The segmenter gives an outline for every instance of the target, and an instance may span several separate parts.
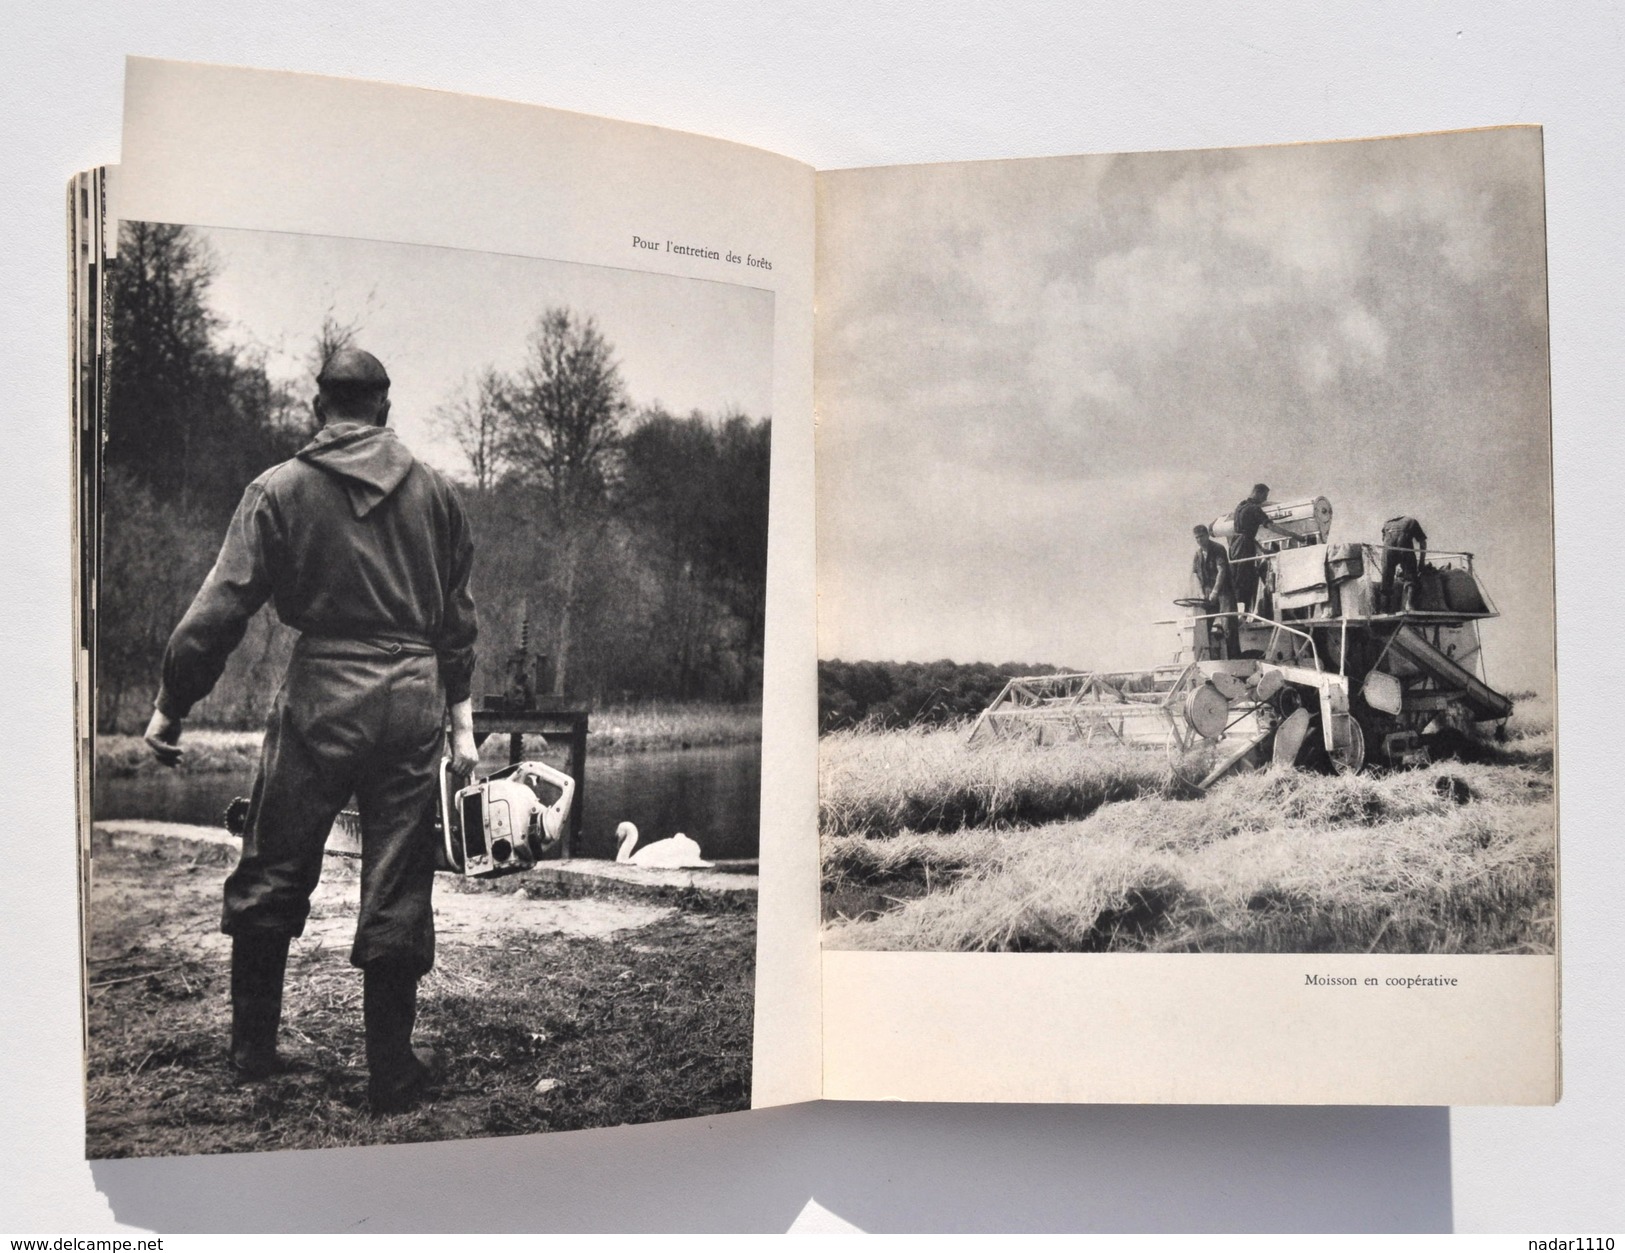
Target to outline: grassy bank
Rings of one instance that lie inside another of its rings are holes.
[[[623,752],[716,746],[759,742],[762,731],[761,706],[758,702],[740,705],[700,704],[647,704],[602,707],[593,711],[589,731],[589,750],[597,752]]]
[[[669,704],[651,703],[632,706],[608,706],[592,711],[589,727],[589,753],[624,753],[754,743],[760,741],[762,721],[760,705]],[[251,770],[258,761],[262,730],[185,729],[180,771],[201,774]],[[96,771],[103,777],[128,777],[162,770],[139,735],[99,735],[96,740]],[[491,736],[482,747],[482,757],[493,764],[507,761],[507,736]],[[527,752],[543,752],[535,737],[527,737]],[[563,751],[561,744],[547,749],[554,755]]]
[[[294,950],[288,972],[281,1044],[303,1069],[260,1084],[234,1086],[224,1061],[229,1022],[226,942],[216,934],[220,878],[228,867],[228,850],[181,847],[172,853],[114,848],[99,851],[92,911],[87,1149],[95,1157],[311,1148],[542,1132],[714,1114],[749,1105],[755,910],[693,892],[643,909],[656,920],[600,936],[543,933],[514,924],[521,905],[555,895],[548,884],[441,885],[436,894],[476,892],[480,899],[460,914],[482,920],[478,928],[447,926],[439,940],[436,968],[422,985],[417,1040],[438,1048],[447,1062],[447,1078],[432,1101],[407,1114],[375,1120],[366,1110],[360,975],[347,961],[357,885],[343,881]],[[355,877],[355,866],[333,859],[323,881]]]
[[[905,832],[951,832],[974,827],[1005,827],[1085,817],[1104,804],[1167,791],[1172,777],[1163,754],[1123,748],[1089,748],[1073,744],[1036,749],[1014,742],[967,748],[964,727],[950,729],[834,732],[820,738],[820,830],[826,836],[890,837]]]
[[[184,752],[177,770],[195,774],[228,773],[251,769],[257,764],[263,733],[259,730],[248,731],[186,728],[183,732],[182,745]],[[95,773],[102,778],[121,778],[164,771],[139,735],[97,735],[95,742]]]

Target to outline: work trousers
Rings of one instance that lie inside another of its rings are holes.
[[[1414,548],[1390,546],[1386,535],[1381,584],[1381,602],[1383,610],[1390,613],[1400,612],[1404,607],[1404,593],[1395,594],[1395,575],[1399,575],[1407,585],[1414,587],[1419,575],[1418,559]]]
[[[1239,628],[1236,599],[1228,590],[1206,597],[1204,611],[1209,614],[1223,614],[1222,618],[1208,623],[1208,638],[1211,649],[1217,638],[1222,638],[1225,659],[1234,660],[1240,657]]]
[[[1230,575],[1235,601],[1243,608],[1255,611],[1260,575],[1259,562],[1244,559],[1258,556],[1259,550],[1257,542],[1238,535],[1232,542],[1230,554]]]
[[[302,934],[322,866],[324,844],[338,813],[353,794],[358,804],[362,834],[361,906],[350,961],[359,967],[381,958],[423,974],[433,966],[434,932],[430,897],[435,869],[434,816],[444,732],[445,696],[434,654],[423,645],[303,637],[297,645],[269,719],[244,830],[242,856],[225,884],[222,930],[229,935],[297,936]]]

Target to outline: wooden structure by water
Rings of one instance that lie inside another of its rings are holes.
[[[584,809],[589,711],[585,703],[562,697],[538,697],[531,700],[529,709],[476,709],[473,715],[476,744],[481,744],[493,734],[506,734],[509,738],[508,762],[513,764],[523,760],[525,735],[541,735],[552,741],[565,740],[568,745],[567,771],[575,781],[575,792],[567,828],[560,843],[559,857],[572,858],[580,834]]]

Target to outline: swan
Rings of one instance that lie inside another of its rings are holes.
[[[659,868],[690,868],[711,867],[714,863],[702,859],[700,847],[696,841],[681,832],[664,840],[655,841],[633,851],[639,838],[638,828],[628,820],[617,825],[616,833],[619,843],[616,859],[618,863]]]

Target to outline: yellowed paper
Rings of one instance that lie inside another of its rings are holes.
[[[825,1096],[833,1099],[958,1101],[1319,1104],[1549,1104],[1558,1098],[1556,960],[1550,957],[1276,955],[986,954],[828,952],[825,956]]]

